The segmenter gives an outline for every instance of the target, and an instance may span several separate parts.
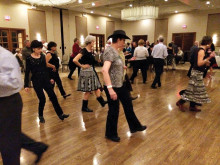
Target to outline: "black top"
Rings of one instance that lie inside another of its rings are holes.
[[[198,66],[198,54],[200,50],[204,51],[205,54],[205,50],[202,48],[198,48],[197,50],[197,54],[194,54],[194,63],[193,68],[202,72],[204,72],[206,67],[205,65],[201,66]],[[204,58],[205,60],[205,55]]]
[[[47,54],[50,53],[52,57],[48,62],[49,63],[55,66],[57,71],[59,68],[59,61],[58,57],[56,53],[47,52]],[[51,67],[50,69],[52,69]]]
[[[167,51],[168,51],[168,55],[173,55],[173,48],[168,48]]]
[[[79,62],[82,64],[88,64],[93,66],[93,68],[96,63],[97,63],[93,55],[92,56],[92,52],[88,52],[86,48],[83,48],[81,51],[82,56]]]
[[[29,81],[29,75],[31,71],[32,75],[31,79],[33,82],[34,84],[35,82],[42,83],[46,83],[50,81],[48,71],[46,65],[46,59],[44,55],[40,55],[42,56],[39,58],[33,58],[31,55],[27,57],[26,62],[26,67],[24,87],[28,87]]]

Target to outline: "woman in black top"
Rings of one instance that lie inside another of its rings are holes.
[[[192,69],[190,78],[188,86],[186,90],[181,92],[181,94],[180,92],[181,98],[176,104],[180,109],[180,110],[184,112],[183,103],[184,105],[185,101],[190,101],[190,105],[189,110],[192,111],[198,112],[202,110],[198,109],[197,109],[196,105],[201,105],[199,104],[207,103],[211,102],[207,94],[203,80],[203,78],[204,72],[206,67],[210,65],[210,59],[216,56],[215,55],[214,53],[211,53],[209,57],[205,58],[205,52],[207,48],[209,48],[212,42],[212,38],[209,36],[204,36],[202,40],[201,45],[198,49],[198,53],[194,55],[193,69]]]
[[[82,111],[87,112],[93,112],[93,110],[89,109],[88,106],[88,99],[91,92],[91,91],[95,91],[96,97],[97,95],[97,100],[98,100],[102,107],[104,107],[107,102],[103,100],[100,90],[101,86],[98,76],[95,70],[94,66],[96,62],[93,55],[92,54],[92,49],[94,45],[95,39],[95,37],[90,35],[86,37],[85,41],[86,47],[81,50],[81,53],[78,54],[73,60],[73,61],[77,66],[81,67],[78,84],[78,91],[86,92],[84,94],[84,96],[82,106]]]
[[[65,120],[63,119],[69,117],[69,115],[63,114],[63,112],[59,104],[56,96],[53,90],[52,84],[54,83],[54,80],[49,78],[48,70],[47,70],[45,57],[42,53],[42,47],[43,47],[42,43],[36,40],[33,40],[31,44],[31,48],[33,53],[29,56],[27,57],[26,62],[25,82],[25,91],[28,92],[29,90],[29,85],[28,87],[29,81],[29,75],[31,71],[32,75],[31,80],[32,80],[34,89],[38,97],[39,101],[39,119],[41,123],[45,123],[45,120],[43,116],[43,112],[46,101],[43,89],[44,90],[46,91],[49,97],[58,116],[61,120]]]
[[[49,52],[48,50],[46,57],[46,61],[49,73],[50,78],[54,80],[56,82],[53,84],[52,84],[54,89],[55,84],[56,83],[57,83],[59,90],[64,99],[69,96],[72,94],[70,94],[66,95],[66,93],[63,88],[62,82],[59,75],[58,70],[59,72],[59,60],[57,56],[56,51],[57,44],[54,42],[49,42],[48,44],[48,48]]]

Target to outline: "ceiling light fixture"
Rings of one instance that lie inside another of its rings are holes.
[[[209,5],[210,5],[210,1],[207,1],[206,4]]]
[[[164,0],[166,2],[169,0]]]
[[[94,13],[94,11],[89,12],[92,13]]]
[[[78,3],[82,3],[82,0],[78,0]]]
[[[111,14],[107,15],[110,17],[111,17]]]
[[[24,2],[36,5],[49,6],[56,6],[69,4],[77,1],[75,0],[61,0],[63,1],[59,0],[21,0]]]
[[[178,13],[178,11],[175,11],[175,13]]]
[[[131,4],[128,6],[133,7],[133,5]]]
[[[159,8],[155,6],[139,6],[141,7],[137,7],[129,8],[121,10],[121,19],[124,20],[131,21],[138,20],[142,20],[152,18],[157,18],[158,16]]]
[[[96,3],[92,2],[92,6],[95,6],[95,4]]]

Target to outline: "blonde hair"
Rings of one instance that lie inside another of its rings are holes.
[[[85,38],[85,45],[88,45],[92,43],[92,41],[95,41],[96,40],[95,36],[89,35]]]
[[[144,45],[145,43],[143,39],[141,39],[138,41],[138,45]]]

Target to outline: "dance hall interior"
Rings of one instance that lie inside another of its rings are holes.
[[[31,165],[35,164],[44,165],[220,165],[220,90],[220,0],[0,0],[0,165]]]

